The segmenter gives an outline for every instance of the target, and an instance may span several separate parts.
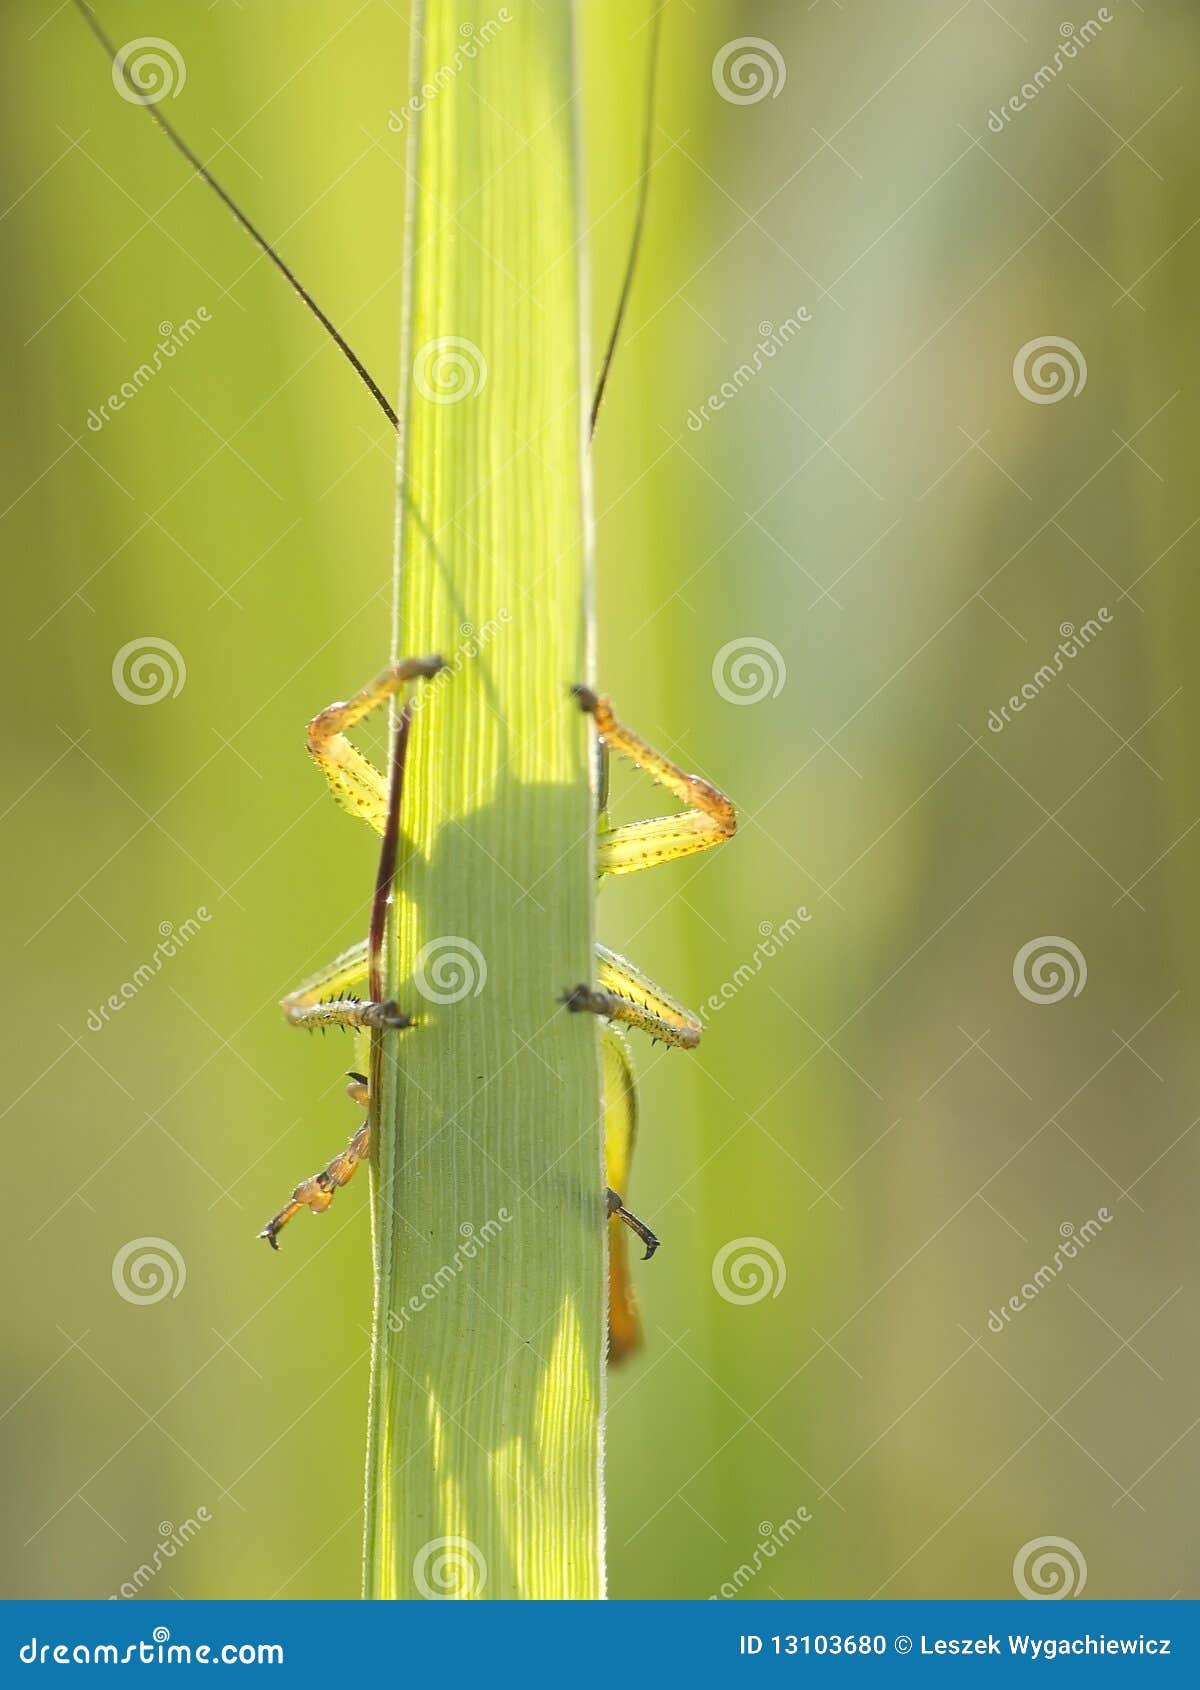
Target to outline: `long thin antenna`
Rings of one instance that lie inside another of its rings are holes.
[[[394,430],[399,428],[399,417],[377,381],[342,334],[287,263],[160,110],[144,99],[123,64],[119,67],[130,92],[192,169],[213,191],[283,277],[351,364]],[[652,19],[644,108],[644,122],[641,167],[633,230],[614,321],[604,354],[590,412],[589,439],[594,431],[625,317],[638,264],[646,219],[652,158],[662,14],[667,0],[661,0]],[[119,52],[102,27],[88,0],[73,0],[77,10],[115,66],[119,64]]]
[[[385,394],[347,341],[296,275],[254,223],[243,211],[156,105],[148,104],[122,63],[121,72],[136,103],[141,104],[176,149],[211,188],[320,323],[351,364],[395,430],[400,426],[398,416]],[[116,66],[119,62],[118,51],[104,30],[87,0],[73,1],[93,34]]]
[[[630,297],[638,263],[646,219],[654,138],[654,125],[662,18],[667,0],[660,0],[652,21],[644,106],[642,155],[637,204],[630,247],[614,320],[599,374],[590,413],[589,438],[593,435]]]

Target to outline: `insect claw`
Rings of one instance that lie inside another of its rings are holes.
[[[568,989],[559,1000],[571,1013],[590,1013],[602,1016],[607,1018],[611,1016],[611,1008],[607,994],[599,992],[585,982]]]
[[[581,684],[571,686],[570,694],[577,702],[583,712],[594,715],[599,703],[598,695],[590,688]]]
[[[644,1260],[649,1260],[660,1246],[660,1240],[643,1222],[626,1209],[620,1195],[609,1187],[606,1192],[606,1206],[609,1217],[615,1215],[638,1236],[645,1246]]]
[[[396,1002],[389,1001],[367,1006],[367,1013],[364,1017],[365,1024],[376,1027],[401,1030],[411,1028],[413,1024],[413,1018],[402,1010]]]

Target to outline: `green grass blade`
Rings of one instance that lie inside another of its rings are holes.
[[[573,7],[511,4],[486,19],[457,0],[431,0],[415,23],[419,101],[401,114],[412,131],[395,642],[402,653],[442,652],[452,669],[418,696],[409,749],[388,991],[420,1019],[414,1031],[384,1036],[374,1055],[377,1285],[367,1493],[366,1592],[373,1596],[591,1597],[602,1594],[600,1459],[603,1329],[602,1156],[596,1026],[557,1004],[563,989],[592,975],[594,819],[586,722],[567,697],[570,683],[588,673],[588,513]]]

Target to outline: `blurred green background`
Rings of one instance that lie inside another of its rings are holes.
[[[695,1057],[639,1049],[644,1120],[632,1200],[668,1245],[640,1274],[647,1348],[610,1383],[608,1552],[613,1596],[1009,1596],[1021,1548],[1046,1535],[1069,1539],[1093,1597],[1194,1595],[1196,1039],[1195,418],[1198,14],[1185,0],[1112,0],[1099,29],[1007,119],[996,114],[1098,10],[1060,15],[1034,0],[845,0],[809,5],[677,0],[668,9],[647,252],[595,451],[601,677],[633,724],[729,789],[744,820],[730,849],[606,889],[600,931],[691,1004],[721,1000]],[[200,1525],[145,1589],[157,1597],[356,1595],[371,1283],[365,1186],[269,1258],[255,1232],[355,1123],[341,1092],[346,1048],[286,1031],[279,995],[362,929],[376,846],[330,804],[303,751],[302,724],[387,655],[393,442],[348,370],[214,199],[125,100],[70,6],[11,0],[0,26],[16,89],[3,108],[7,762],[3,921],[8,961],[4,1595],[108,1596],[189,1519]],[[404,171],[387,114],[406,97],[406,8],[381,0],[105,4],[114,38],[166,37],[186,68],[168,113],[273,238],[388,387],[397,362]],[[606,330],[629,233],[648,2],[582,0],[593,326]],[[116,1294],[113,1257],[142,1238],[167,1239],[186,1267],[178,1295],[140,1306]],[[1050,1003],[1016,989],[1016,953],[1037,937],[1067,938],[1087,962],[1083,990]],[[186,684],[148,708],[113,686],[117,652],[148,637],[177,649]],[[1019,349],[1048,336],[1069,340],[1070,395],[1037,404],[1013,380]],[[88,415],[201,306],[211,319],[118,416],[89,429]],[[998,734],[987,720],[1101,606],[1112,619]],[[987,1321],[1101,1209],[1111,1221],[997,1333]],[[106,1020],[94,1013],[153,957],[169,927],[188,939]],[[769,359],[754,349],[803,307],[812,316]],[[646,791],[620,777],[618,813],[645,813]],[[747,1249],[765,1261],[766,1283],[731,1277]]]

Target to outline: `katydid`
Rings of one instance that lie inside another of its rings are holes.
[[[700,1042],[700,1021],[635,965],[603,945],[596,945],[595,980],[576,984],[559,999],[567,1012],[595,1014],[604,1021],[601,1037],[608,1223],[610,1231],[609,1357],[616,1362],[639,1345],[640,1334],[622,1227],[637,1234],[649,1259],[660,1243],[652,1231],[623,1205],[636,1133],[637,1090],[625,1028],[638,1029],[671,1046],[692,1049]],[[596,853],[597,877],[632,873],[706,850],[734,835],[735,809],[723,792],[654,749],[617,718],[607,697],[579,684],[570,694],[593,721],[600,771]],[[365,820],[384,840],[376,915],[391,885],[411,687],[430,684],[447,669],[440,656],[424,656],[396,662],[352,696],[319,712],[308,725],[307,747],[340,806]],[[378,937],[375,932],[286,996],[281,1006],[290,1025],[306,1028],[343,1027],[362,1035],[387,1031],[420,1038],[419,1024],[402,1005],[381,1000],[370,988]],[[359,357],[275,249],[200,160],[157,106],[145,105],[152,118],[202,179],[211,187],[336,343],[395,429],[398,415]],[[662,10],[654,18],[648,65],[642,165],[632,237],[612,329],[606,345],[589,416],[593,432],[632,289],[645,221]],[[275,1250],[283,1227],[303,1208],[322,1213],[372,1150],[367,1121],[319,1173],[301,1182],[260,1234]],[[684,806],[675,814],[614,826],[607,812],[607,760],[613,752],[624,757]],[[390,782],[347,737],[377,707],[395,704],[399,722]],[[86,0],[74,1],[91,30],[117,66],[119,57]],[[368,1079],[356,1069],[349,1074],[348,1095],[361,1107],[368,1105]],[[134,103],[145,103],[130,83]]]

